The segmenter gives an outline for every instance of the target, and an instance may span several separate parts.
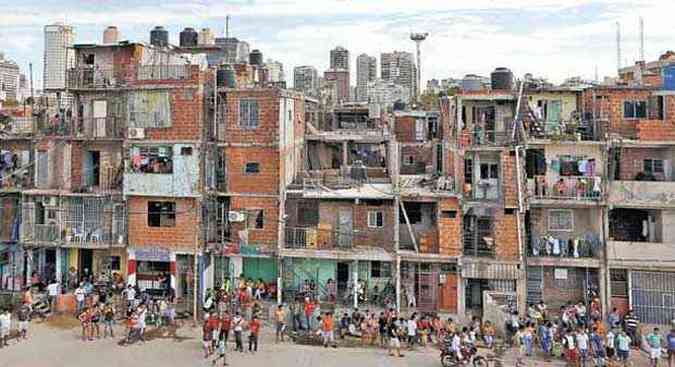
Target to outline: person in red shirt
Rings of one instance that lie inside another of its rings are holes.
[[[225,344],[226,345],[227,345],[229,333],[231,326],[231,316],[227,310],[222,314],[222,315],[220,319],[220,333],[219,338],[220,340],[224,340]]]
[[[204,352],[204,358],[208,358],[212,352],[212,348],[211,346],[213,331],[210,327],[208,320],[206,320],[203,324],[203,338],[202,340]]]
[[[217,346],[217,343],[219,335],[219,330],[221,321],[216,313],[215,312],[210,314],[207,320],[208,325],[212,333],[211,338],[212,336],[212,341],[210,350],[212,354],[213,352]]]
[[[329,347],[329,342],[335,349],[336,347],[334,336],[334,321],[332,313],[326,312],[322,321],[321,330],[322,328],[323,343],[325,348]]]
[[[249,345],[248,350],[251,354],[257,352],[258,348],[258,338],[260,330],[262,325],[259,319],[254,315],[248,326],[250,334],[249,335]]]
[[[311,323],[313,312],[314,314],[315,305],[312,301],[311,303],[309,296],[305,298],[304,307],[304,312],[306,317],[307,329],[307,330],[311,330]]]

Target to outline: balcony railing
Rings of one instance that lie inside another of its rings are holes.
[[[494,130],[484,130],[477,127],[473,129],[471,136],[471,146],[501,146],[507,143],[509,137],[507,131],[502,130],[498,131]]]
[[[53,242],[59,240],[59,230],[57,224],[34,224],[34,242]]]
[[[317,249],[322,250],[347,249],[352,248],[353,234],[337,231],[321,231],[317,228],[287,227],[285,231],[285,247],[291,249]]]
[[[537,257],[583,258],[595,258],[599,256],[601,252],[602,243],[597,235],[591,234],[574,238],[557,238],[551,235],[536,237],[530,241],[528,248],[528,256]]]
[[[31,116],[29,117],[11,117],[4,122],[5,123],[0,124],[0,137],[9,136],[29,136],[35,133],[37,126],[37,118]]]
[[[602,184],[601,177],[597,176],[564,176],[554,183],[547,183],[544,176],[536,176],[532,185],[533,192],[531,193],[535,199],[571,200],[592,201],[602,200]]]
[[[78,135],[90,138],[124,138],[124,129],[125,125],[122,119],[115,117],[105,117],[103,118],[84,118],[78,120]]]
[[[294,248],[303,249],[308,247],[308,231],[313,231],[314,233],[309,235],[310,239],[309,247],[316,248],[316,229],[300,228],[286,228],[285,233],[285,248]]]
[[[82,66],[68,70],[67,84],[69,88],[86,88],[99,89],[125,87],[132,81],[134,77],[133,68],[120,66],[116,67],[102,66],[92,66]]]
[[[614,204],[657,207],[675,207],[675,182],[671,181],[611,181],[609,191],[609,202]]]
[[[137,67],[137,80],[141,81],[146,80],[185,80],[191,78],[190,71],[191,65],[146,65]]]

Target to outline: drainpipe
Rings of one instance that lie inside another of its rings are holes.
[[[526,273],[526,266],[523,241],[521,217],[524,212],[522,185],[522,180],[520,160],[520,152],[521,146],[516,146],[515,150],[516,154],[516,169],[517,177],[518,199],[518,203],[519,209],[516,218],[517,222],[519,257],[520,263],[522,268],[519,273],[521,278],[520,280],[516,285],[516,289],[517,299],[522,298],[519,289],[518,285],[527,279],[522,275]],[[519,313],[525,311],[525,302],[517,302]],[[525,298],[522,300],[525,301],[527,296],[526,291],[527,287],[522,287],[522,283],[520,289],[525,289]]]

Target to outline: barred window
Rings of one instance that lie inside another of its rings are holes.
[[[245,128],[257,128],[259,125],[259,110],[258,101],[254,100],[242,99],[239,104],[239,126]]]

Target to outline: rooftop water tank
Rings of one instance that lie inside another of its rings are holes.
[[[179,43],[181,47],[193,47],[198,45],[198,32],[191,28],[187,27],[182,31],[180,32],[179,37]]]
[[[150,31],[150,44],[156,46],[160,47],[164,47],[168,45],[169,36],[168,32],[164,27],[160,26],[156,26],[153,30]]]
[[[466,92],[476,92],[481,90],[482,86],[481,77],[477,75],[471,74],[467,74],[462,80],[461,84],[462,86],[462,90]]]
[[[262,52],[256,49],[255,49],[250,52],[249,57],[249,64],[254,65],[262,66],[263,64],[263,56]]]
[[[491,88],[494,90],[511,91],[513,87],[513,73],[507,68],[503,67],[499,67],[494,70],[491,74]]]

